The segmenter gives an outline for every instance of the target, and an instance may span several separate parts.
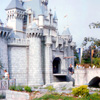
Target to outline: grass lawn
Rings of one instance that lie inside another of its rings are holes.
[[[50,95],[47,94],[43,96],[44,97],[33,99],[34,100],[100,100],[100,95],[94,95],[96,96],[92,95],[91,95],[87,97],[81,98],[71,97],[58,95],[48,94]]]

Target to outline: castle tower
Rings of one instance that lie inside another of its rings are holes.
[[[24,34],[23,29],[23,24],[24,12],[25,10],[19,1],[20,0],[12,0],[6,9],[7,15],[7,26],[11,28],[13,28],[14,31],[16,35],[17,35],[22,38],[24,37],[24,36],[23,32]]]
[[[41,48],[42,50],[41,45],[41,39],[42,33],[41,29],[39,29],[37,25],[35,25],[37,24],[33,22],[30,28],[29,26],[28,29],[26,31],[27,38],[30,40],[29,55],[29,70],[28,85],[32,86],[30,85],[43,85],[44,84],[43,79],[43,74],[42,63]]]

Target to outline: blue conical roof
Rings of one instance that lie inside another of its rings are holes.
[[[18,9],[25,10],[19,1],[20,0],[12,0],[8,6],[5,10],[8,10],[16,8]]]
[[[56,20],[58,19],[56,14],[56,10],[54,13],[54,15],[53,19]]]
[[[45,17],[45,13],[47,15],[46,13],[47,9],[46,10],[45,5],[44,7],[42,3],[41,5],[41,0],[24,0],[24,5],[22,6],[26,9],[33,9],[31,10],[35,12],[35,17],[38,18],[38,15],[44,15]]]
[[[69,27],[68,27],[63,31],[62,35],[70,35]]]

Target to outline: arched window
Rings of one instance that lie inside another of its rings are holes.
[[[58,57],[56,57],[53,61],[53,73],[61,73],[61,59]]]

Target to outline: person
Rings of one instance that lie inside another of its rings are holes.
[[[72,66],[72,65],[71,63],[68,69],[70,75],[71,73],[71,75],[74,74],[74,70]]]
[[[54,66],[53,71],[53,73],[57,73],[57,68],[58,67]]]
[[[76,69],[79,69],[79,67],[77,63],[76,65]]]
[[[91,68],[91,66],[88,67]]]
[[[75,86],[75,79],[73,78],[74,70],[72,66],[72,65],[71,63],[68,69],[69,73],[68,78],[69,76],[69,81],[72,81],[73,82],[73,86]]]
[[[93,68],[94,70],[95,66],[94,64],[92,68]]]
[[[6,69],[5,71],[4,69],[5,76],[4,74],[6,80],[7,78],[9,81],[9,74]]]

